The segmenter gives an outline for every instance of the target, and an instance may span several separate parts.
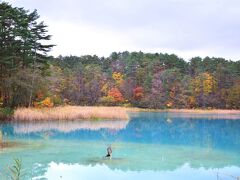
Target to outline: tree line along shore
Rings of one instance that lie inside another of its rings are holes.
[[[205,117],[209,119],[218,119],[219,117],[222,119],[240,119],[240,110],[227,110],[213,109],[209,110],[205,109],[206,110],[200,109],[152,109],[129,107],[123,107],[89,106],[59,106],[61,107],[41,108],[19,108],[15,110],[12,114],[5,118],[5,120],[33,122],[50,121],[63,121],[86,120],[130,120],[129,113],[148,112],[160,112],[167,113],[165,115],[167,119],[172,118],[177,118],[181,117],[190,118],[200,118]]]
[[[96,55],[74,56],[62,56],[54,57],[48,56],[48,52],[55,46],[48,43],[52,36],[48,34],[46,23],[41,22],[37,10],[29,11],[22,8],[14,7],[10,4],[1,1],[0,6],[0,23],[1,27],[0,42],[0,117],[13,116],[13,109],[28,107],[40,109],[62,106],[114,106],[135,107],[151,109],[240,109],[240,60],[234,61],[216,57],[194,57],[187,61],[174,54],[158,53],[128,52],[114,52],[107,57],[100,57]]]

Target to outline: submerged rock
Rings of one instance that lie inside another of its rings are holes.
[[[12,142],[2,142],[4,141],[0,142],[0,150],[7,148],[12,148],[19,147],[25,145],[23,143],[15,142],[10,141]]]

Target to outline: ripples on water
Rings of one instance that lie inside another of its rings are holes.
[[[201,115],[197,114],[159,113],[147,113],[132,113],[130,121],[122,120],[68,121],[70,122],[63,121],[59,122],[54,121],[37,123],[9,123],[1,124],[2,133],[4,141],[10,143],[17,143],[19,146],[1,148],[0,153],[0,171],[4,169],[3,167],[12,162],[13,158],[21,158],[26,172],[25,179],[39,179],[43,178],[54,179],[135,179],[217,179],[217,173],[219,178],[228,179],[235,179],[228,175],[240,176],[240,118],[235,115],[230,116],[213,114]],[[102,158],[106,153],[106,147],[111,144],[113,151],[113,157],[111,160]]]

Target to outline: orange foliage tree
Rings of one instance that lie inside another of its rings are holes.
[[[43,107],[53,107],[54,104],[53,103],[50,97],[46,97],[43,101],[40,102]]]
[[[114,98],[112,99],[116,102],[123,102],[124,100],[122,93],[120,92],[118,88],[111,88],[108,92],[108,96]]]
[[[54,105],[53,100],[49,97],[47,97],[43,99],[44,96],[42,92],[40,90],[37,94],[37,101],[34,102],[34,107],[38,108],[47,107],[53,107]]]
[[[124,98],[122,94],[119,90],[118,88],[114,87],[110,89],[107,92],[106,96],[103,96],[100,100],[100,102],[104,104],[105,105],[115,105],[121,103],[125,102],[124,101]]]

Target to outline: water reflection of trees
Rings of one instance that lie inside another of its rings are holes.
[[[240,121],[238,120],[214,119],[198,118],[194,118],[178,117],[177,114],[172,115],[165,113],[160,114],[158,113],[141,113],[141,115],[137,117],[133,117],[133,120],[129,123],[126,134],[123,134],[123,136],[136,142],[144,142],[172,144],[189,145],[193,145],[211,148],[221,148],[236,149],[240,148]]]
[[[0,144],[2,144],[3,140],[2,130],[0,128]]]
[[[171,118],[183,118],[200,119],[215,120],[219,119],[234,120],[239,120],[240,118],[240,114],[237,112],[231,112],[227,113],[221,112],[223,113],[200,112],[195,113],[187,112],[180,112],[176,113],[167,113],[167,116]]]
[[[33,133],[45,131],[56,130],[61,132],[68,133],[79,130],[94,130],[94,131],[106,128],[106,129],[117,130],[123,129],[127,127],[128,121],[124,120],[82,120],[80,121],[54,121],[34,122],[25,122],[17,123],[13,124],[15,134],[16,133]]]
[[[76,146],[71,147],[71,152],[73,159],[69,159],[69,151],[63,149],[58,156],[59,162],[66,162],[79,163],[85,165],[105,164],[112,169],[131,170],[135,170],[139,171],[144,170],[174,170],[188,163],[191,168],[222,168],[228,166],[240,166],[240,157],[239,153],[240,143],[240,121],[236,120],[216,119],[217,120],[210,119],[178,117],[173,117],[166,113],[140,113],[140,116],[133,116],[130,122],[119,120],[107,121],[93,121],[63,122],[29,123],[7,124],[3,125],[3,134],[8,134],[15,133],[15,136],[23,138],[32,136],[37,132],[58,130],[56,137],[61,139],[70,138],[72,139],[101,140],[108,142],[124,142],[119,150],[119,155],[116,155],[117,160],[111,162],[93,158],[90,154],[83,157],[79,157],[85,154],[88,149],[92,149],[96,152],[104,151],[105,146],[98,147],[98,142],[95,148],[92,142],[86,149],[80,141]],[[45,154],[46,162],[41,162],[47,164],[52,157],[48,158],[48,154]],[[99,157],[101,157],[105,154],[100,154]],[[82,147],[80,150],[78,146]]]
[[[121,120],[81,121],[59,121],[39,122],[35,123],[31,122],[9,124],[3,125],[3,132],[9,135],[24,137],[29,136],[34,136],[37,132],[54,131],[55,138],[71,138],[91,140],[95,139],[106,141],[122,141],[142,143],[149,143],[168,144],[177,145],[198,146],[206,148],[210,150],[216,148],[221,149],[238,150],[240,147],[240,121],[238,120],[215,119],[197,118],[178,117],[176,113],[139,113],[139,115],[133,115],[130,122]],[[23,136],[20,134],[26,134]]]
[[[3,150],[5,148],[12,148],[24,145],[25,144],[17,142],[11,141],[7,141],[7,140],[3,138],[3,133],[1,129],[0,130],[0,150]]]

